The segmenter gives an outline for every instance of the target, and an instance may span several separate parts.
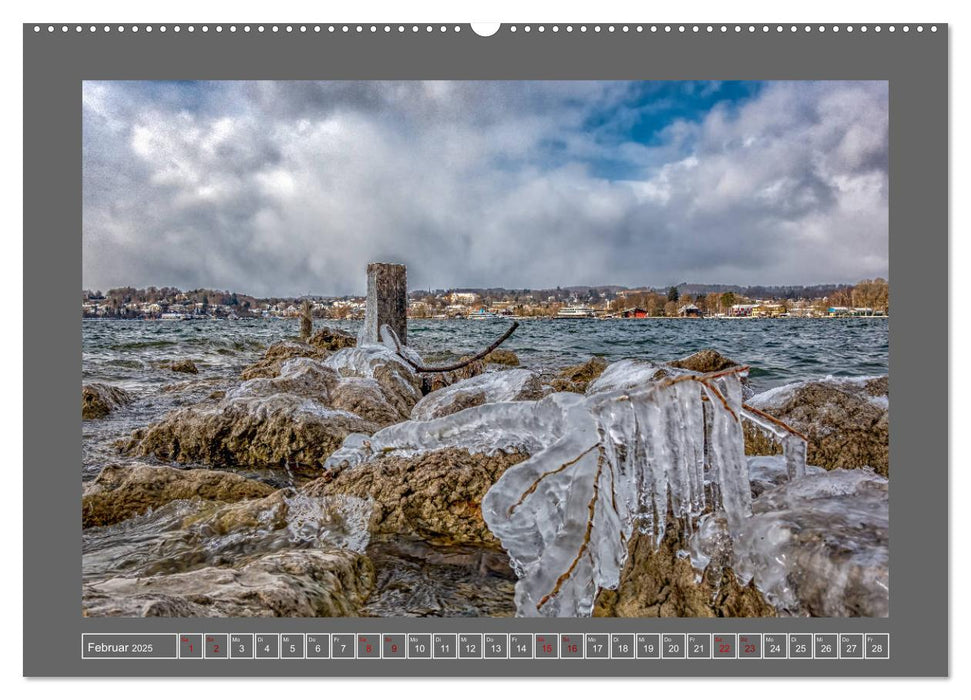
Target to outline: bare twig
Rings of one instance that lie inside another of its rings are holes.
[[[502,336],[501,336],[487,348],[472,357],[457,363],[450,365],[435,367],[427,367],[419,364],[413,361],[401,353],[401,349],[396,338],[397,352],[398,356],[408,364],[416,371],[420,373],[428,373],[449,372],[463,368],[485,357],[506,341],[519,326],[519,322],[514,322]]]
[[[756,415],[766,420],[788,432],[804,440],[808,443],[809,439],[803,434],[782,421],[748,404],[743,403],[742,407],[744,411],[747,411]]]

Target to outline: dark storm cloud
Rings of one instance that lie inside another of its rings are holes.
[[[351,83],[94,83],[84,86],[84,287],[101,289],[126,284],[223,287],[260,295],[361,292],[366,262],[381,259],[408,263],[411,287],[487,286],[532,287],[593,283],[666,285],[683,281],[782,284],[846,281],[887,274],[887,90],[884,82],[773,83],[739,88],[721,84],[595,83]]]

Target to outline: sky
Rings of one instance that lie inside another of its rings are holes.
[[[662,287],[682,283],[790,285],[847,282],[888,275],[888,88],[886,82],[541,81],[471,82],[430,81],[232,82],[86,81],[83,86],[83,288],[102,291],[118,286],[228,289],[258,296],[363,294],[368,261],[400,262],[408,266],[409,288],[501,287],[534,289],[589,284]]]

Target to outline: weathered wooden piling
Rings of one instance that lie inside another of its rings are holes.
[[[407,282],[405,265],[386,263],[370,263],[367,267],[367,295],[365,317],[365,343],[380,343],[380,328],[387,324],[397,335],[402,345],[407,344]]]

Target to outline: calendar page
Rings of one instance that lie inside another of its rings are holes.
[[[42,439],[61,469],[54,479],[25,452],[25,650],[43,636],[45,653],[24,653],[27,675],[806,675],[938,675],[947,671],[947,25],[612,24],[25,24],[25,377],[43,389],[25,397],[25,440]],[[81,416],[66,409],[80,381]]]

